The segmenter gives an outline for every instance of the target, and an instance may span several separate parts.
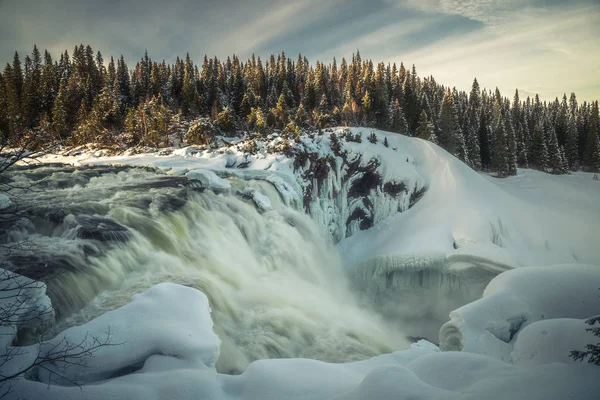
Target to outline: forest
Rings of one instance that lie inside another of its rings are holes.
[[[288,58],[283,52],[264,61],[254,55],[243,63],[235,54],[225,60],[204,56],[201,65],[194,63],[188,54],[172,63],[152,61],[147,53],[130,69],[123,56],[105,60],[100,52],[82,44],[57,56],[44,51],[43,56],[36,46],[22,61],[16,51],[12,64],[8,63],[0,75],[0,149],[25,147],[40,148],[59,144],[65,146],[91,145],[122,150],[137,146],[164,147],[173,145],[174,137],[193,145],[212,145],[218,136],[236,136],[243,132],[260,135],[277,134],[297,139],[302,131],[339,126],[360,126],[386,130],[435,142],[476,170],[491,172],[498,176],[516,175],[517,167],[535,169],[555,174],[562,174],[579,170],[600,172],[600,150],[598,101],[579,103],[574,92],[550,102],[541,102],[538,96],[521,98],[517,89],[510,99],[497,90],[482,89],[475,78],[469,93],[437,83],[433,76],[419,77],[415,67],[363,60],[358,50],[350,60],[310,63],[306,57]]]

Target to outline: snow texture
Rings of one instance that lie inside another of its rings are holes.
[[[583,332],[554,350],[558,353],[563,352],[561,357],[544,354],[544,349],[550,345],[546,342],[550,339],[553,347],[564,331],[573,331],[573,323],[569,320],[558,320],[566,318],[584,319],[598,314],[600,307],[600,267],[579,264],[539,267],[531,267],[516,269],[500,274],[489,283],[481,299],[466,305],[450,313],[450,320],[440,329],[440,347],[444,350],[459,350],[481,354],[509,362],[513,360],[511,353],[515,350],[514,355],[520,363],[528,364],[524,357],[531,357],[535,359],[533,363],[546,359],[562,361],[568,356],[564,347],[569,346],[571,351],[581,344]],[[541,331],[556,333],[557,336],[538,343],[539,349],[531,348],[531,352],[539,351],[543,354],[526,356],[528,351],[523,348],[537,336],[542,337]],[[545,321],[540,325],[537,321]]]
[[[153,165],[176,175],[209,170],[227,179],[262,180],[276,188],[285,206],[301,207],[335,239],[356,287],[386,315],[416,318],[426,314],[445,321],[450,310],[450,319],[439,332],[440,346],[441,353],[433,344],[421,341],[406,350],[354,363],[334,364],[302,359],[259,360],[251,363],[240,376],[219,375],[212,366],[219,350],[205,298],[194,289],[162,284],[135,298],[131,305],[140,308],[140,298],[149,303],[138,319],[126,306],[63,334],[104,333],[109,325],[127,351],[109,349],[85,371],[71,377],[84,383],[83,388],[49,385],[41,372],[39,382],[21,379],[15,391],[24,398],[70,399],[84,398],[177,399],[393,399],[595,399],[600,389],[597,366],[570,361],[569,350],[581,349],[591,340],[582,321],[600,311],[600,252],[597,245],[600,241],[600,186],[586,172],[557,177],[531,170],[519,170],[516,177],[500,179],[476,172],[433,143],[375,130],[379,143],[373,144],[365,140],[370,129],[351,128],[349,134],[363,134],[362,144],[342,139],[349,132],[341,128],[333,130],[340,142],[340,149],[333,150],[331,133],[302,135],[291,154],[280,150],[285,140],[274,136],[255,141],[253,150],[244,141],[219,149],[185,148],[164,156],[149,154],[97,158],[85,153],[48,157],[47,161],[93,164]],[[246,192],[260,209],[275,207],[272,196],[267,208],[265,187],[253,183]],[[204,172],[201,179],[212,181]]]
[[[231,184],[226,180],[219,177],[212,171],[203,169],[195,169],[184,174],[191,180],[199,181],[204,188],[209,189],[215,191],[222,191],[227,190],[231,188]]]
[[[219,340],[211,329],[210,310],[205,296],[197,290],[173,284],[160,284],[135,297],[132,303],[80,327],[72,328],[61,334],[78,341],[86,335],[101,336],[109,329],[115,340],[122,341],[121,345],[102,348],[90,360],[86,369],[66,373],[68,378],[80,384],[81,388],[62,382],[48,385],[49,376],[40,373],[37,380],[19,379],[8,398],[81,399],[196,399],[201,398],[224,399],[363,399],[367,398],[386,399],[557,399],[571,398],[594,399],[600,387],[597,377],[597,367],[585,364],[570,365],[558,363],[523,368],[477,354],[453,352],[440,353],[436,347],[424,341],[414,344],[411,349],[350,364],[330,364],[313,360],[297,359],[263,360],[250,364],[243,374],[235,376],[218,374],[213,368],[218,352]]]

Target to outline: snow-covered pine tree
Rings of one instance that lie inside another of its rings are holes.
[[[545,138],[544,123],[541,119],[536,122],[533,132],[532,147],[530,155],[530,165],[535,168],[541,171],[546,171],[549,161],[548,151]]]
[[[511,116],[510,109],[509,101],[505,99],[503,106],[503,121],[505,126],[506,154],[507,167],[508,167],[507,173],[512,176],[517,174],[517,149],[516,136]]]
[[[432,122],[428,117],[424,109],[421,113],[418,126],[416,133],[416,136],[422,139],[430,141],[434,143],[438,143],[438,139],[435,133],[435,129]]]
[[[502,107],[497,98],[494,100],[492,126],[492,142],[491,167],[493,172],[495,172],[500,176],[507,176],[510,174],[510,170],[507,153],[508,154],[506,134],[506,126],[504,122],[504,117],[502,111]]]
[[[600,172],[600,141],[598,133],[599,117],[598,101],[592,103],[588,122],[587,133],[583,163],[584,169],[591,172]]]
[[[407,135],[408,133],[408,128],[407,123],[404,117],[404,113],[400,106],[399,100],[397,98],[392,102],[390,102],[388,115],[389,115],[388,129],[392,132],[395,132],[400,134]]]
[[[572,114],[569,118],[567,123],[566,144],[565,150],[568,167],[571,171],[575,171],[579,168],[578,135],[575,119]]]
[[[548,124],[546,135],[547,145],[549,160],[548,168],[549,168],[551,173],[556,174],[562,174],[566,172],[564,168],[564,161],[562,152],[560,147],[558,143],[557,135],[553,124]]]
[[[465,139],[471,165],[474,169],[479,170],[481,169],[481,154],[479,134],[481,107],[482,107],[480,89],[477,79],[475,78],[473,82],[471,91],[469,97],[468,106],[466,111],[465,130]]]
[[[468,162],[465,141],[459,123],[453,97],[449,88],[444,95],[444,99],[442,103],[439,115],[439,124],[437,137],[440,145],[446,149],[449,152],[465,162]]]

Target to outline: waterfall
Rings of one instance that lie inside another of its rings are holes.
[[[161,282],[173,282],[200,289],[209,299],[216,332],[223,342],[217,367],[220,372],[239,373],[253,360],[268,358],[304,357],[333,362],[355,361],[407,347],[407,342],[398,327],[391,326],[371,310],[360,305],[341,264],[338,251],[319,226],[303,213],[285,204],[271,183],[231,179],[232,188],[220,193],[204,190],[185,178],[166,175],[152,169],[105,167],[80,168],[51,166],[15,170],[10,178],[37,182],[38,192],[21,193],[19,206],[24,210],[18,223],[4,228],[0,239],[4,244],[30,241],[31,245],[3,255],[7,266],[16,272],[47,282],[49,294],[60,318],[54,331],[80,324],[129,302],[131,296]],[[246,194],[249,188],[269,198],[271,209],[259,209]]]

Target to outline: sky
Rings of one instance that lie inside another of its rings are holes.
[[[414,64],[420,76],[433,75],[438,83],[468,91],[475,76],[482,87],[493,89],[497,86],[509,98],[518,87],[522,98],[538,93],[543,101],[575,92],[580,100],[600,100],[600,0],[317,0],[168,0],[0,0],[0,63],[11,62],[15,49],[23,57],[35,45],[55,55],[80,43],[88,44],[101,51],[105,59],[123,54],[131,68],[147,49],[152,60],[173,61],[177,55],[184,56],[187,52],[199,64],[204,55],[223,57],[236,53],[243,61],[254,53],[264,58],[282,51],[295,59],[298,53],[306,55],[311,62],[347,59],[358,49],[363,59],[370,58],[375,62],[403,62],[407,67]]]

